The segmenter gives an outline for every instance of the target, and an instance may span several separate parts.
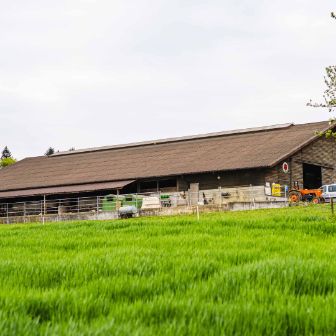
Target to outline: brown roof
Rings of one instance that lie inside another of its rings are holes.
[[[90,192],[109,189],[109,190],[120,189],[129,184],[135,181],[133,180],[129,180],[127,181],[106,182],[100,183],[94,183],[88,184],[74,185],[54,187],[40,188],[20,190],[8,191],[0,191],[0,198],[6,198],[30,196],[50,195],[55,194],[63,194],[85,192]]]
[[[7,168],[0,170],[0,191],[53,187],[92,183],[178,175],[194,173],[264,167],[270,167],[287,157],[316,138],[315,131],[326,130],[329,126],[328,122],[319,122],[298,125],[288,124],[263,128],[242,130],[189,137],[161,140],[150,142],[92,149],[59,154],[47,157],[46,156],[27,158]]]

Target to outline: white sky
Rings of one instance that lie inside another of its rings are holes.
[[[330,18],[330,12],[336,9],[335,1],[297,0],[206,0],[59,0],[55,1],[35,0],[0,0],[0,148],[7,144],[16,158],[42,155],[50,145],[63,151],[71,147],[81,148],[247,127],[290,122],[306,122],[329,119],[329,112],[305,107],[310,98],[320,101],[324,87],[323,77],[325,66],[336,63],[336,21]]]

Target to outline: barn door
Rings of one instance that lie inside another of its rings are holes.
[[[321,187],[322,185],[322,175],[321,166],[303,163],[303,185],[304,189],[316,189]]]

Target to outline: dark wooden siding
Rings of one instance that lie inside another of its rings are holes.
[[[306,163],[321,166],[322,170],[322,184],[327,184],[335,182],[336,152],[336,143],[334,139],[327,139],[322,137],[306,147],[305,147],[294,155],[284,161],[289,162],[290,171],[286,175],[282,170],[282,162],[273,168],[267,170],[265,177],[266,182],[271,182],[283,184],[290,186],[292,186],[294,181],[298,181],[301,187],[303,184],[303,163]]]
[[[251,169],[249,170],[241,170],[221,172],[208,173],[204,174],[191,175],[187,175],[183,176],[178,179],[178,187],[180,191],[188,190],[190,183],[199,183],[200,190],[215,189],[221,187],[241,186],[254,185],[263,185],[265,182],[265,169]]]

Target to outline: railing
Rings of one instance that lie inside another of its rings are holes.
[[[52,199],[50,195],[39,200],[32,201],[0,203],[0,223],[33,222],[31,221],[44,222],[48,220],[85,219],[96,219],[108,217],[106,214],[114,214],[117,218],[120,207],[133,206],[140,212],[144,212],[163,211],[171,209],[178,209],[196,207],[216,207],[223,208],[227,207],[229,203],[244,203],[250,208],[255,208],[257,203],[266,202],[287,202],[286,188],[282,188],[281,193],[276,196],[265,195],[265,187],[248,185],[244,186],[206,190],[197,192],[186,191],[169,193],[159,192],[124,194],[119,195],[113,194],[102,196],[79,197]]]

